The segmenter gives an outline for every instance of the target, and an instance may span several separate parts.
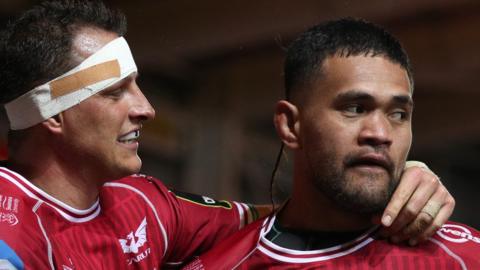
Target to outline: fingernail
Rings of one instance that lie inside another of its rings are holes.
[[[410,239],[409,241],[409,245],[412,246],[416,246],[418,244],[418,240],[414,239]]]
[[[382,217],[382,224],[387,227],[391,225],[392,221],[392,219],[390,215],[386,215]]]

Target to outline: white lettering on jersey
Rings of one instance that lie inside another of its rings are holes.
[[[472,235],[470,230],[464,227],[459,225],[449,224],[445,224],[441,229],[437,231],[437,234],[444,239],[451,242],[458,243],[464,243],[468,241],[472,241],[480,244],[480,238],[476,237]]]
[[[148,247],[145,251],[136,256],[129,259],[128,262],[129,265],[133,263],[131,262],[135,262],[137,263],[144,259],[151,253],[151,249],[149,248]]]
[[[7,196],[0,194],[0,209],[2,210],[18,213],[18,208],[20,200],[16,198],[9,196]]]
[[[126,237],[126,239],[119,239],[120,244],[122,247],[124,253],[138,253],[140,247],[142,247],[147,241],[147,233],[146,229],[147,225],[146,219],[145,217],[135,232],[135,234],[132,230]]]
[[[11,226],[15,226],[19,221],[16,215],[12,213],[5,212],[1,212],[0,210],[0,222],[4,222]]]
[[[16,215],[18,213],[18,209],[20,201],[20,200],[14,197],[4,195],[0,194],[0,222],[10,224],[8,225],[12,226],[16,225],[19,221]]]
[[[215,200],[206,196],[202,196],[203,199],[205,203],[210,204],[215,204],[216,202]]]

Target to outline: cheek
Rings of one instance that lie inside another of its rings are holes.
[[[412,142],[412,136],[411,129],[409,129],[402,132],[398,132],[397,134],[398,134],[397,138],[395,138],[398,150],[397,150],[400,154],[400,159],[404,160],[408,154],[409,153]]]
[[[340,154],[343,152],[344,143],[342,141],[341,134],[336,133],[334,129],[325,127],[318,126],[313,129],[308,131],[304,138],[304,147],[305,151],[310,153],[309,156],[317,160],[321,159],[324,160],[328,160],[333,158],[332,156]]]
[[[324,115],[324,117],[317,117],[307,122],[303,125],[305,129],[304,131],[306,148],[314,146],[314,147],[318,147],[335,148],[339,146],[336,144],[343,144],[347,140],[348,134],[353,134],[348,130],[349,126],[336,119],[335,115],[332,115],[328,112],[321,112],[316,115]]]

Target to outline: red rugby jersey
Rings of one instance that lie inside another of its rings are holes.
[[[403,245],[393,245],[384,240],[375,237],[376,229],[374,228],[356,239],[347,243],[320,250],[304,251],[294,250],[278,246],[265,238],[272,227],[275,217],[269,219],[259,220],[231,236],[208,252],[202,255],[183,268],[187,270],[212,269],[315,269],[359,270],[375,269],[382,270],[475,270],[480,269],[480,233],[474,229],[461,224],[448,222],[428,241],[415,247]]]
[[[0,268],[6,269],[9,264],[21,269],[159,269],[163,266],[180,264],[184,260],[209,248],[219,240],[236,231],[252,218],[248,205],[233,202],[215,201],[209,198],[198,196],[201,200],[181,198],[170,191],[158,180],[151,177],[139,175],[130,176],[120,180],[106,183],[102,189],[98,201],[90,208],[86,210],[75,209],[57,200],[32,184],[20,175],[0,166]]]

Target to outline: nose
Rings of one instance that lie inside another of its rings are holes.
[[[129,113],[130,118],[137,121],[145,121],[152,120],[155,116],[155,111],[141,90],[136,83],[134,83],[133,92],[133,99],[131,100],[134,100],[133,105],[130,110]]]
[[[392,129],[391,124],[386,116],[383,113],[379,112],[377,113],[373,113],[364,119],[361,124],[361,128],[358,139],[358,143],[361,145],[368,145],[374,147],[380,147],[378,146],[386,147],[390,146],[392,143],[391,133]]]

